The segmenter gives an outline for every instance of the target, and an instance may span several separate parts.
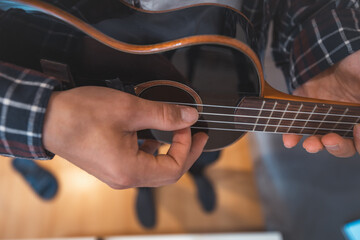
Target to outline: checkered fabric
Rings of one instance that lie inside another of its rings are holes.
[[[288,82],[290,91],[351,54],[360,49],[360,34],[359,21],[360,17],[359,0],[219,0],[214,2],[236,6],[241,6],[240,10],[253,22],[259,41],[259,49],[264,49],[267,41],[266,37],[270,22],[274,21],[273,43],[273,55],[277,66],[281,68]],[[45,112],[48,100],[57,82],[39,73],[0,62],[0,153],[4,155],[38,159],[48,159],[53,156],[45,150],[42,144],[42,130]],[[12,57],[20,54],[24,56],[19,66],[40,70],[39,63],[33,60],[56,55],[58,60],[72,61],[78,49],[78,39],[81,34],[58,21],[50,21],[46,16],[38,15],[35,22],[28,20],[29,14],[22,10],[16,9],[10,9],[0,13],[0,60],[6,60],[11,62]],[[113,7],[118,0],[43,0],[68,11],[83,20],[92,19],[92,14],[109,16],[117,9]],[[179,0],[152,0],[155,4],[149,4],[150,0],[144,0],[143,6],[156,6],[156,10],[161,10],[162,6],[172,7],[169,1],[174,1],[174,7],[179,5]],[[11,44],[16,44],[18,38],[23,38],[31,36],[28,46],[20,45],[15,53],[7,51]],[[206,0],[182,0],[187,5],[194,3],[206,2]],[[132,3],[139,1],[127,0]]]
[[[40,74],[37,72],[20,68],[6,63],[0,62],[0,108],[1,113],[0,124],[0,154],[7,156],[15,156],[33,159],[49,159],[52,155],[44,150],[42,142],[42,129],[44,118],[44,114],[47,106],[48,100],[57,81]]]
[[[282,70],[288,83],[289,89],[291,91],[308,80],[360,49],[360,30],[359,26],[360,14],[360,0],[325,0],[321,1],[307,0],[283,0],[279,6],[274,18],[274,32],[273,51],[275,62]]]
[[[300,85],[341,60],[351,54],[360,49],[360,40],[359,23],[360,17],[359,0],[241,0],[184,0],[180,1],[176,0],[141,0],[140,2],[142,7],[148,10],[162,10],[206,2],[217,3],[237,8],[248,17],[256,30],[258,42],[258,48],[262,54],[267,42],[268,31],[270,22],[274,22],[272,48],[273,46],[273,56],[277,66],[281,68],[287,81],[290,92]],[[125,0],[130,3],[135,2],[132,0]]]

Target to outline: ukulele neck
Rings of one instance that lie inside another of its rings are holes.
[[[360,107],[323,103],[294,101],[279,99],[260,98],[250,97],[245,97],[239,105],[235,115],[235,122],[248,123],[244,130],[258,132],[287,133],[310,135],[323,135],[331,132],[336,133],[345,138],[353,138],[353,128],[355,124],[360,122]],[[244,128],[242,124],[239,128]]]

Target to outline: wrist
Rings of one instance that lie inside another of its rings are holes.
[[[54,91],[51,95],[49,99],[48,106],[47,106],[44,118],[42,137],[43,143],[45,150],[52,153],[54,151],[53,146],[55,142],[55,137],[57,133],[56,131],[58,123],[58,118],[56,112],[57,105],[59,100],[59,95],[62,93]]]

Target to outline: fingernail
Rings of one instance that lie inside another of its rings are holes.
[[[323,149],[313,148],[315,149],[308,149],[306,150],[310,153],[317,153]]]
[[[181,107],[181,116],[183,121],[191,123],[191,122],[195,122],[198,118],[198,113],[196,109],[195,108],[187,107]]]
[[[292,145],[288,143],[284,143],[284,147],[289,149],[292,148],[294,147]]]
[[[338,151],[340,148],[338,144],[334,145],[325,145],[326,149],[332,151]]]

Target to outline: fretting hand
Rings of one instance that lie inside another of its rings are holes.
[[[145,186],[159,186],[176,182],[192,165],[201,153],[208,137],[205,133],[198,133],[191,137],[190,126],[197,121],[198,114],[195,109],[145,100],[116,90],[100,87],[81,87],[66,91],[53,93],[50,100],[45,119],[43,134],[44,145],[46,149],[66,159],[116,189]],[[173,141],[167,155],[152,156],[160,143],[148,139],[139,149],[137,139],[137,131],[143,129],[154,129],[170,131],[174,131]]]
[[[300,96],[337,101],[345,102],[360,103],[360,50],[344,59],[340,62],[307,82],[295,90],[294,94]],[[331,133],[324,136],[309,136],[303,143],[303,147],[310,153],[315,153],[321,150],[325,147],[328,152],[337,157],[352,157],[356,152],[360,152],[360,126],[356,125],[354,129],[354,140],[350,139],[345,139],[334,133]],[[290,134],[284,134],[283,139],[284,145],[289,148],[295,147],[300,140],[302,136]]]

